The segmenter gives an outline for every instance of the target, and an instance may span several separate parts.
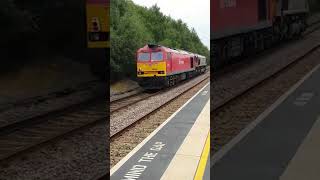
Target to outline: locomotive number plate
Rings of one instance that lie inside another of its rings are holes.
[[[236,7],[236,0],[220,0],[220,8],[223,8]]]

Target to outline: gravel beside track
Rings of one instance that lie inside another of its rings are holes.
[[[314,14],[308,18],[307,23],[309,26],[317,23],[320,22],[320,13],[316,13],[318,14]]]
[[[112,102],[120,100],[131,97],[132,96],[134,96],[144,91],[142,90],[144,89],[138,88],[136,89],[135,89],[131,91],[117,95],[114,95],[110,97],[110,103],[112,103]]]
[[[189,90],[177,98],[165,105],[155,112],[150,114],[129,128],[124,131],[119,135],[111,138],[110,147],[110,167],[112,167],[124,157],[135,147],[141,142],[152,132],[160,125],[187,101],[206,84],[209,82],[209,78]],[[173,91],[180,91],[182,87],[181,87]],[[153,102],[149,101],[149,106],[151,106]],[[162,102],[165,100],[160,98]],[[167,98],[171,98],[168,95]]]
[[[75,107],[71,109],[67,109],[65,112],[58,114],[48,114],[48,116],[42,116],[17,125],[13,125],[5,128],[0,133],[0,160],[7,158],[13,155],[19,154],[23,151],[36,146],[40,144],[51,140],[55,138],[60,136],[64,136],[71,131],[77,129],[82,128],[98,121],[105,121],[107,117],[106,118],[106,113],[102,107],[105,106],[105,101],[93,102],[84,105]]]
[[[105,84],[98,82],[89,83],[82,87],[78,87],[67,89],[57,92],[49,94],[45,96],[30,98],[11,104],[0,110],[0,128],[28,119],[54,111],[60,110],[70,106],[85,102],[100,95],[105,95]]]
[[[107,121],[104,121],[87,128],[86,131],[82,130],[73,133],[68,136],[58,139],[53,143],[44,145],[40,148],[35,149],[26,153],[22,156],[13,158],[8,161],[0,161],[0,179],[11,180],[32,180],[36,179],[65,180],[71,180],[75,179],[80,180],[84,180],[93,179],[94,177],[98,177],[108,171],[109,171],[109,159],[108,152],[109,138],[107,129],[109,129]]]
[[[320,51],[319,48],[296,63],[293,64],[282,72],[242,95],[233,100],[217,110],[213,111],[211,122],[212,122],[211,135],[212,139],[211,144],[211,151],[213,155],[216,152],[234,137],[244,128],[280,97],[284,93],[314,67],[319,63]],[[259,62],[255,66],[258,71],[250,76],[245,76],[248,78],[249,82],[263,74],[270,72],[271,66],[265,66],[257,65],[263,62]],[[275,61],[283,65],[282,62],[291,57],[295,57],[295,53],[302,53],[297,50],[295,51],[291,50],[287,50],[281,55],[276,58]],[[309,43],[314,44],[313,41],[302,41],[302,46],[311,48]],[[212,91],[212,98],[216,102],[219,98],[215,91]],[[313,34],[306,39],[312,38],[319,41],[320,35]],[[240,83],[246,85],[244,77]],[[242,69],[242,71],[250,71],[247,69]],[[234,74],[234,77],[238,77],[238,74]],[[277,67],[275,63],[273,67]]]
[[[211,111],[217,109],[230,100],[244,92],[249,88],[269,77],[290,64],[294,62],[298,59],[304,55],[309,51],[315,48],[320,45],[320,29],[310,34],[302,38],[302,39],[298,41],[294,41],[286,47],[282,47],[278,50],[273,53],[260,58],[247,64],[245,68],[236,69],[214,79],[211,87],[211,92],[213,100],[211,103]]]
[[[110,113],[112,113],[128,106],[138,102],[142,100],[150,97],[154,95],[151,93],[137,93],[139,94],[135,94],[126,98],[117,100],[118,101],[113,101],[110,105]]]
[[[315,24],[310,25],[304,33],[305,36],[310,34],[319,29],[320,29],[320,20],[314,23]]]
[[[210,71],[204,74],[197,77],[187,82],[169,90],[170,91],[165,91],[164,93],[160,93],[154,96],[147,99],[134,104],[118,111],[110,115],[110,135],[111,137],[118,133],[124,129],[137,121],[160,107],[164,104],[168,102],[189,89],[195,85],[193,84],[196,84],[202,81],[210,76]]]
[[[5,107],[0,110],[0,171],[0,179],[22,179],[26,180],[41,179],[89,179],[105,173],[108,168],[108,158],[107,154],[108,136],[108,129],[105,100],[106,88],[106,84],[99,82],[90,82],[85,84],[45,95],[40,97],[30,98],[17,102]]]

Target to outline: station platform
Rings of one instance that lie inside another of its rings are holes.
[[[154,131],[136,147],[125,157],[114,166],[110,171],[110,180],[133,180],[137,179],[142,180],[155,180],[159,179],[166,180],[210,179],[209,153],[210,147],[210,138],[209,134],[210,130],[210,84],[208,83],[189,100]]]
[[[313,180],[320,180],[320,82],[320,69],[317,65],[316,67],[282,96],[253,122],[249,125],[219,151],[212,156],[210,164],[212,173],[215,180],[232,180],[236,179],[255,180],[273,180],[277,179],[284,180],[300,180],[304,179]]]

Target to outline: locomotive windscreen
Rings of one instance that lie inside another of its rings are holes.
[[[163,59],[163,53],[161,52],[152,52],[151,56],[151,60],[156,61],[164,60]]]
[[[139,53],[138,56],[138,61],[146,61],[150,60],[150,53]]]

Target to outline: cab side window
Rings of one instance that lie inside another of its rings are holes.
[[[171,60],[171,53],[167,53],[167,60]]]

